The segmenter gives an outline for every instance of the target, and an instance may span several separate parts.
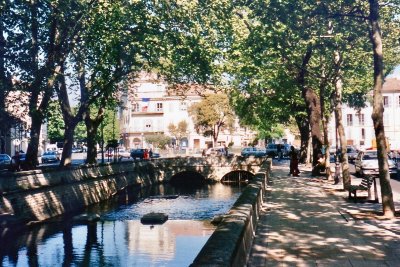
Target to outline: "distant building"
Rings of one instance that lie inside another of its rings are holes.
[[[20,122],[12,126],[10,125],[9,129],[4,133],[2,133],[2,140],[4,137],[5,147],[5,153],[10,155],[14,155],[16,151],[22,151],[26,152],[29,144],[30,138],[29,134],[31,125],[31,119],[29,116],[29,103],[30,93],[22,91],[10,91],[7,95],[5,100],[6,106],[6,111],[14,116]],[[46,128],[42,126],[39,148],[39,156],[43,149],[43,138],[47,138],[47,134]]]
[[[154,74],[142,73],[135,83],[129,85],[129,89],[122,97],[122,107],[119,112],[122,142],[126,149],[142,147],[151,147],[146,141],[146,136],[157,134],[163,134],[171,137],[171,145],[191,150],[200,150],[212,146],[213,142],[211,137],[205,137],[195,131],[192,119],[188,112],[188,107],[197,102],[201,101],[202,97],[193,88],[184,94],[180,94],[168,89],[168,84]],[[219,135],[216,146],[221,145],[227,145],[232,142],[236,146],[246,146],[255,139],[255,132],[245,128],[239,127],[238,119],[232,134],[227,131],[223,131]],[[188,126],[188,130],[186,136],[181,139],[181,143],[177,144],[168,130],[168,125],[171,123],[176,125],[183,120],[187,122]]]
[[[348,145],[352,145],[358,148],[367,148],[376,147],[376,141],[372,118],[371,117],[373,109],[371,104],[367,102],[367,107],[359,110],[345,106],[343,106],[343,123]],[[384,119],[385,134],[392,150],[400,150],[400,79],[393,77],[388,77],[383,85],[382,92],[384,108],[383,120]],[[335,128],[334,117],[329,124],[330,133],[329,138],[331,145],[336,145]]]

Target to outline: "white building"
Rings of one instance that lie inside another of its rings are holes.
[[[375,134],[371,115],[373,110],[372,104],[368,102],[366,107],[359,110],[352,108],[350,108],[344,105],[342,110],[343,114],[343,123],[348,145],[353,145],[358,148],[367,148],[376,147],[375,140]],[[384,121],[385,133],[390,145],[390,149],[395,150],[400,150],[400,78],[392,77],[388,77],[385,81],[382,90],[384,109]],[[331,145],[336,145],[334,117],[330,123],[330,135],[329,137]]]
[[[147,74],[143,73],[135,84],[130,85],[129,92],[122,96],[122,107],[119,114],[122,140],[124,145],[127,149],[142,147],[151,147],[146,141],[146,136],[157,134],[164,134],[172,137],[168,130],[168,125],[171,124],[177,125],[180,121],[186,121],[188,125],[187,137],[182,138],[180,146],[192,150],[199,150],[212,146],[213,141],[211,137],[206,137],[196,133],[192,119],[188,112],[188,107],[194,103],[201,101],[201,96],[194,90],[190,90],[183,95],[178,94],[172,90],[168,90],[168,84],[163,81],[153,74]],[[255,138],[255,133],[245,128],[240,128],[237,120],[232,136],[228,131],[220,132],[216,145],[227,145],[232,142],[234,147],[245,146]]]

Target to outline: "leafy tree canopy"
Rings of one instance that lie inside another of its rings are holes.
[[[215,142],[217,141],[220,130],[225,130],[223,129],[231,130],[234,124],[235,120],[235,115],[230,105],[228,96],[225,94],[207,94],[203,100],[190,106],[188,110],[189,113],[192,117],[197,131],[202,133],[206,136],[212,136]]]

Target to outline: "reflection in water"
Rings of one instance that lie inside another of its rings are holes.
[[[90,212],[100,213],[102,220],[96,223],[80,224],[74,223],[68,218],[60,222],[52,222],[45,225],[35,227],[23,234],[4,240],[0,240],[0,266],[161,266],[188,266],[193,260],[214,230],[209,221],[213,216],[227,212],[239,195],[240,189],[220,184],[214,184],[195,189],[158,186],[151,188],[146,192],[142,190],[128,190],[123,194],[118,196],[113,200],[91,208]],[[140,224],[140,216],[151,211],[168,213],[170,219],[162,225],[149,226]],[[150,195],[169,195],[178,194],[178,199],[166,199],[160,198],[152,199],[146,197]]]

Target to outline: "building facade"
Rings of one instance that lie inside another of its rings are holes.
[[[372,105],[369,101],[366,106],[367,107],[358,110],[344,105],[342,110],[343,114],[342,122],[344,126],[348,145],[352,145],[359,149],[376,148],[376,141],[372,118],[372,113],[373,109]],[[400,79],[394,78],[387,78],[383,86],[382,91],[384,110],[383,118],[384,120],[385,134],[390,146],[390,150],[400,150]],[[329,124],[330,134],[329,138],[331,145],[336,145],[336,139],[334,117],[333,117]],[[372,97],[372,92],[370,96]]]
[[[245,146],[252,142],[256,136],[255,132],[239,126],[239,121],[236,119],[235,128],[232,134],[228,131],[221,131],[216,144],[213,144],[212,137],[206,137],[196,132],[193,121],[188,112],[188,108],[194,103],[201,101],[202,97],[194,90],[188,90],[183,96],[168,88],[168,84],[154,74],[142,73],[135,83],[130,85],[127,91],[122,97],[122,106],[119,111],[120,125],[120,129],[123,146],[128,149],[137,148],[149,148],[153,146],[146,141],[146,136],[157,134],[162,134],[171,137],[171,145],[176,146],[193,151],[198,151],[213,146],[218,146],[227,145],[231,143],[235,146]],[[168,125],[171,124],[177,125],[180,121],[186,121],[188,126],[186,136],[184,136],[179,144],[174,140],[172,134],[168,132]]]

